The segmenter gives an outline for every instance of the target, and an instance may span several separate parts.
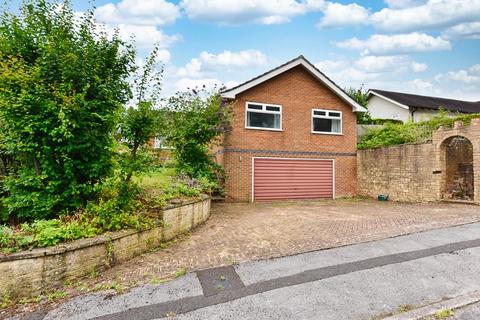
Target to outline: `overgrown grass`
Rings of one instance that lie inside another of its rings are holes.
[[[148,194],[147,198],[152,201],[149,203],[155,207],[164,207],[174,200],[176,202],[180,202],[198,199],[203,193],[210,194],[213,190],[218,189],[217,184],[212,182],[206,178],[194,179],[183,176],[178,176],[174,168],[161,168],[143,175],[137,178],[137,180],[142,189]]]
[[[409,122],[402,124],[388,123],[382,128],[371,129],[362,139],[357,145],[358,149],[366,149],[377,148],[386,146],[403,144],[408,143],[422,143],[431,139],[433,132],[442,126],[446,128],[452,128],[455,121],[462,121],[465,125],[469,125],[472,119],[476,118],[480,118],[480,113],[466,115],[462,115],[455,117],[448,117],[445,111],[441,111],[440,114],[427,121],[417,122],[418,123]]]
[[[134,181],[138,183],[141,187],[146,188],[158,188],[162,189],[166,187],[170,184],[172,180],[176,178],[176,173],[174,168],[162,167],[154,171],[146,173],[134,178]]]

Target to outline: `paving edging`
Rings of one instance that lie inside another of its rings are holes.
[[[0,257],[0,294],[13,298],[24,296],[31,296],[54,290],[62,286],[66,281],[84,276],[98,270],[104,269],[132,258],[158,246],[162,243],[190,230],[205,221],[209,218],[211,201],[210,197],[204,197],[199,201],[166,208],[161,214],[165,227],[157,227],[143,231],[128,230],[101,235],[88,239],[82,239],[49,248],[40,248]]]
[[[475,291],[468,294],[460,296],[447,300],[439,302],[416,309],[403,313],[385,318],[383,320],[419,320],[429,316],[434,316],[438,311],[445,310],[452,310],[460,308],[471,304],[480,301],[480,291]]]

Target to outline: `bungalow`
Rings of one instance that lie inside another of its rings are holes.
[[[377,119],[389,119],[398,120],[405,122],[410,119],[415,122],[427,119],[435,115],[437,115],[441,107],[451,114],[462,113],[480,113],[480,101],[475,102],[458,100],[435,97],[411,94],[374,89],[370,89],[368,93],[368,103],[367,108],[372,118]]]
[[[330,198],[355,195],[357,190],[356,163],[356,112],[367,111],[346,94],[340,87],[302,56],[300,56],[257,77],[222,92],[222,97],[233,102],[233,119],[232,130],[225,135],[222,147],[217,153],[217,160],[224,168],[227,176],[225,187],[227,201],[256,201],[286,199],[305,199]]]

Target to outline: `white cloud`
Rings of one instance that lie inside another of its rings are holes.
[[[183,66],[178,68],[172,65],[167,66],[165,78],[166,78],[164,91],[168,94],[172,94],[177,91],[183,91],[189,89],[200,88],[204,87],[208,90],[217,89],[224,86],[228,87],[232,87],[238,84],[237,80],[242,79],[247,79],[253,75],[263,72],[268,66],[269,62],[267,56],[259,50],[248,49],[250,50],[232,51],[226,50],[216,54],[205,51],[200,53],[197,57],[193,58]]]
[[[430,79],[416,79],[406,82],[405,84],[412,92],[429,95],[434,95],[459,99],[461,100],[480,101],[480,64],[471,66],[471,67],[458,70],[454,70],[447,72],[438,74]]]
[[[267,59],[266,55],[261,52],[257,50],[245,50],[237,52],[233,52],[226,50],[221,53],[216,55],[211,53],[205,52],[200,53],[200,59],[206,63],[211,65],[243,67],[255,65],[264,65],[267,63]]]
[[[406,85],[407,88],[409,88],[409,92],[418,94],[431,95],[437,95],[439,94],[439,90],[435,87],[433,83],[427,80],[419,79],[418,78],[408,82]]]
[[[392,54],[416,52],[421,52],[447,50],[451,49],[451,45],[449,41],[441,38],[442,37],[435,37],[422,33],[415,33],[392,35],[385,35],[375,34],[364,40],[360,40],[357,38],[352,38],[345,41],[339,42],[336,45],[341,48],[357,50],[362,51],[362,54],[375,54],[379,55],[388,54]]]
[[[99,7],[95,11],[95,15],[98,21],[110,24],[125,24],[148,25],[154,25],[159,26],[172,23],[180,16],[180,10],[175,4],[162,0],[123,0],[117,4],[109,3]]]
[[[369,11],[365,8],[355,3],[345,5],[338,3],[328,3],[324,11],[324,16],[320,21],[317,26],[321,28],[324,27],[338,27],[356,25],[367,24],[369,17]]]
[[[480,101],[480,63],[461,70],[454,70],[431,77],[419,78],[417,73],[412,73],[413,67],[417,62],[412,62],[408,56],[398,56],[394,57],[361,57],[355,61],[339,58],[321,61],[315,64],[318,68],[342,87],[352,87],[356,88],[363,86],[366,88],[376,88],[380,89],[421,94],[475,101]],[[395,62],[402,64],[398,69],[393,69],[389,67]],[[384,68],[377,67],[371,68],[376,63],[383,64]],[[423,65],[420,69],[424,69]]]
[[[442,34],[443,37],[448,38],[453,38],[476,39],[480,39],[480,22],[470,22],[468,23],[464,23],[456,25],[445,30]]]
[[[413,71],[417,73],[425,71],[428,67],[426,64],[414,62],[411,66],[412,70]]]
[[[324,0],[309,0],[301,2],[294,0],[277,0],[273,1],[257,0],[242,1],[234,0],[183,0],[180,5],[185,11],[188,17],[192,19],[223,24],[242,24],[246,23],[275,24],[288,22],[292,18],[310,11],[317,11],[323,9],[324,5]]]
[[[421,72],[426,70],[427,65],[421,63],[415,62],[408,56],[404,55],[395,55],[393,56],[365,56],[361,57],[354,62],[354,66],[368,73],[386,73],[384,72],[397,73],[406,72],[411,70],[415,72]]]
[[[170,36],[163,33],[163,31],[154,26],[142,25],[120,24],[114,27],[118,29],[119,35],[123,40],[129,40],[133,36],[135,40],[136,45],[141,49],[151,49],[154,43],[158,43],[161,48],[166,48],[170,47],[173,43],[179,40],[179,36],[175,35]],[[107,33],[113,33],[114,31],[113,27],[107,26]]]
[[[206,74],[212,73],[220,71],[224,73],[245,68],[263,66],[267,65],[267,58],[265,54],[257,50],[246,50],[235,52],[226,50],[218,54],[213,54],[205,51],[200,53],[200,55],[196,58],[191,59],[186,65],[178,70],[177,74],[181,77],[187,77],[192,78],[205,77]]]
[[[354,63],[355,67],[362,69],[367,72],[384,72],[388,71],[392,72],[396,70],[401,66],[411,62],[407,56],[363,56]]]
[[[385,0],[385,1],[390,8],[404,8],[416,6],[423,4],[427,2],[427,0]]]
[[[109,34],[113,34],[117,29],[120,36],[123,40],[128,41],[133,37],[138,48],[142,51],[148,51],[152,49],[154,44],[158,44],[163,49],[167,48],[180,39],[179,35],[167,35],[159,28],[165,25],[174,23],[180,15],[180,11],[179,7],[172,3],[162,0],[123,0],[115,4],[113,3],[108,3],[95,9],[95,19],[99,24],[104,26],[104,30]],[[164,51],[163,58],[169,60]]]
[[[399,32],[451,26],[461,23],[472,21],[478,21],[480,18],[480,0],[430,0],[427,2],[414,7],[409,6],[405,7],[401,6],[403,1],[388,1],[393,4],[395,8],[385,8],[375,13],[371,16],[371,20],[374,26],[379,29],[388,31]]]
[[[443,81],[453,81],[458,82],[469,85],[480,85],[480,75],[474,74],[472,73],[473,67],[469,69],[471,70],[462,70],[452,71],[442,74],[437,75],[434,79],[440,82]]]
[[[472,74],[479,75],[480,77],[480,64],[476,64],[469,68],[469,72]]]

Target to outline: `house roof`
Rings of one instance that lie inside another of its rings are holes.
[[[342,89],[329,78],[319,70],[302,55],[260,75],[230,89],[227,89],[221,92],[222,97],[229,99],[235,99],[237,95],[268,80],[293,68],[299,66],[303,67],[318,80],[323,83],[329,88],[338,96],[347,103],[352,106],[354,112],[366,112],[367,110],[356,102]]]
[[[375,95],[385,99],[406,109],[413,108],[420,108],[433,109],[437,110],[441,108],[450,111],[465,113],[480,113],[480,101],[475,102],[458,100],[436,97],[419,95],[397,92],[374,89],[369,89],[369,95]]]

